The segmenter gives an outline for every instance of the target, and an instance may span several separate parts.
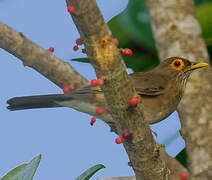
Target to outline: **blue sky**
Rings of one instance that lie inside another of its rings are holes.
[[[132,169],[127,165],[128,161],[128,157],[122,145],[118,145],[114,143],[115,139],[118,136],[111,132],[108,126],[99,120],[91,127],[89,123],[91,116],[78,112],[69,108],[59,108],[11,112],[6,109],[6,100],[15,96],[61,93],[61,89],[34,70],[28,67],[23,67],[21,61],[12,55],[1,49],[0,50],[0,78],[1,84],[0,115],[0,178],[11,169],[21,164],[29,161],[35,156],[42,153],[42,160],[34,178],[36,180],[42,180],[49,179],[53,180],[64,179],[74,179],[83,171],[92,166],[99,163],[103,164],[107,167],[100,171],[91,179],[93,180],[97,178],[134,175]],[[21,32],[30,39],[47,50],[52,45],[55,49],[54,55],[68,62],[69,58],[85,57],[79,52],[72,51],[75,41],[79,35],[73,22],[66,10],[66,5],[65,1],[36,0],[38,1],[17,0],[15,1],[0,1],[0,17],[1,21],[9,25],[17,31]],[[180,125],[176,112],[167,119],[160,123],[153,125],[153,129],[158,133],[157,142],[168,144],[166,149],[170,155],[175,156],[184,146],[184,142],[178,133]],[[127,0],[98,0],[97,2],[101,10],[106,21],[108,21],[114,16],[121,12],[127,5]],[[70,64],[75,68],[85,77],[90,80],[96,77],[92,65],[74,62]],[[174,136],[178,138],[174,142],[169,139]]]

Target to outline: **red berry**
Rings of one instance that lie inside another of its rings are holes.
[[[116,46],[120,45],[119,44],[119,42],[117,38],[113,38],[113,40]]]
[[[81,39],[79,38],[77,39],[76,40],[76,44],[78,45],[82,45],[83,43]]]
[[[102,86],[104,84],[104,80],[100,78],[98,78],[96,83],[98,84],[96,85]]]
[[[93,79],[92,78],[91,83],[92,86],[96,86],[97,84],[97,79]]]
[[[138,98],[134,97],[132,97],[131,99],[130,97],[129,104],[129,105],[134,107],[137,106],[138,102]]]
[[[181,180],[187,180],[188,176],[187,173],[184,172],[180,174]]]
[[[72,91],[72,87],[69,87],[67,86],[63,88],[63,92],[66,93],[70,91],[71,89]]]
[[[100,107],[96,108],[96,114],[99,115],[103,114],[104,113],[104,109]]]
[[[97,118],[93,117],[92,116],[90,124],[92,127],[94,123],[95,123],[96,119]]]
[[[104,112],[109,113],[109,110],[107,109],[104,110],[106,111]]]
[[[124,132],[123,130],[122,137],[125,139],[129,139],[133,136],[132,135],[129,131],[125,130]]]
[[[75,7],[71,5],[68,5],[68,12],[70,13],[74,13],[75,9]]]
[[[50,47],[49,50],[50,52],[54,52],[54,47]]]
[[[115,142],[118,144],[121,144],[123,141],[122,137],[117,137],[119,138],[116,138]]]
[[[74,51],[77,51],[79,49],[77,45],[76,44],[73,48]]]
[[[132,56],[132,50],[128,48],[126,48],[122,50],[124,56]]]

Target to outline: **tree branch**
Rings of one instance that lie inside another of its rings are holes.
[[[90,83],[81,75],[68,63],[60,59],[55,56],[49,51],[44,49],[37,45],[26,37],[21,33],[14,30],[12,28],[1,22],[0,23],[0,48],[2,48],[8,52],[12,54],[21,60],[25,65],[29,66],[40,73],[48,79],[53,82],[61,88],[66,86],[70,86],[76,88],[87,85]],[[82,112],[88,113],[87,109],[93,109],[89,113],[91,116],[95,115],[95,111],[98,105],[87,102],[86,106],[89,108],[81,108],[78,106],[72,108]],[[116,131],[112,117],[108,114],[103,114],[105,115],[97,116],[111,127],[111,131]]]
[[[208,179],[208,180],[212,179],[212,138],[211,134],[212,128],[212,117],[209,112],[212,110],[212,96],[211,92],[212,88],[212,76],[211,69],[208,68],[192,74],[187,86],[184,96],[178,108],[179,113],[182,125],[182,134],[186,141],[186,148],[188,156],[188,164],[192,174],[202,180]],[[206,47],[201,34],[201,29],[195,14],[195,8],[192,0],[172,1],[167,2],[167,0],[147,0],[152,22],[152,26],[153,28],[159,55],[161,60],[171,56],[181,56],[196,62],[201,61],[205,61],[209,63],[209,59]]]
[[[24,36],[21,32],[17,32],[5,24],[0,21],[0,48],[4,49],[18,58],[25,64],[30,67],[31,67],[43,75],[48,79],[53,82],[57,85],[62,88],[66,86],[71,86],[75,88],[88,84],[88,81],[83,77],[66,62],[60,59],[55,56],[48,50],[46,50],[37,45]]]
[[[201,180],[200,178],[196,178],[194,177],[190,174],[189,173],[179,162],[171,157],[166,153],[165,149],[162,149],[161,152],[161,156],[166,163],[170,170],[170,179],[172,180],[176,180],[180,179],[180,175],[183,171],[184,172],[188,174],[188,180]],[[135,177],[136,176],[130,176],[126,177],[115,177],[111,178],[97,179],[100,180],[136,180]]]
[[[128,100],[137,94],[131,82],[126,71],[126,67],[122,59],[118,50],[112,40],[111,33],[100,12],[95,1],[96,0],[91,0],[87,1],[83,0],[67,0],[67,5],[71,5],[75,7],[75,12],[71,14],[81,36],[81,38],[85,44],[86,52],[90,60],[96,71],[97,76],[103,78],[105,82],[102,88],[112,117],[116,123],[117,131],[120,136],[125,129],[133,133],[133,139],[130,141],[124,141],[124,145],[127,152],[132,163],[137,179],[160,180],[165,179],[169,179],[169,171],[165,164],[161,159],[158,152],[154,151],[155,143],[149,127],[148,123],[144,121],[140,102],[137,107],[129,109]]]

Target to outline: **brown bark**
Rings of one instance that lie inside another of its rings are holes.
[[[87,55],[95,69],[97,76],[103,78],[105,82],[102,88],[112,117],[116,123],[118,134],[121,135],[123,130],[127,129],[133,133],[133,139],[129,141],[124,141],[124,145],[127,152],[132,163],[137,179],[141,180],[169,179],[168,169],[165,164],[161,159],[158,153],[154,151],[155,142],[151,133],[148,122],[144,122],[141,104],[131,110],[128,109],[128,100],[136,94],[135,89],[130,81],[126,71],[126,67],[122,59],[118,50],[112,40],[111,32],[106,24],[96,3],[95,0],[86,1],[82,0],[73,1],[67,0],[67,4],[75,6],[75,12],[71,14],[83,41],[85,45]],[[107,41],[107,43],[103,43],[103,41]]]
[[[188,156],[188,161],[189,169],[193,175],[202,179],[212,179],[212,138],[211,134],[212,128],[212,117],[210,113],[212,109],[212,96],[211,92],[212,88],[212,73],[210,68],[206,68],[206,69],[193,73],[189,81],[183,98],[178,108],[178,113],[179,113],[182,125],[182,134],[186,142],[186,148]],[[160,59],[162,60],[165,58],[172,56],[182,56],[195,62],[204,61],[209,63],[209,59],[206,47],[202,37],[201,29],[195,14],[195,8],[192,0],[175,0],[171,1],[163,0],[147,0],[151,18],[152,20],[152,25]]]
[[[180,175],[183,171],[184,172],[188,174],[188,179],[186,180],[201,180],[200,178],[196,178],[194,177],[190,174],[189,173],[186,168],[183,167],[179,162],[168,155],[164,149],[162,149],[161,152],[161,156],[162,158],[166,163],[170,170],[170,179],[173,180],[180,180]],[[127,177],[115,177],[111,178],[97,179],[100,180],[136,180],[135,177],[136,176],[131,176]]]

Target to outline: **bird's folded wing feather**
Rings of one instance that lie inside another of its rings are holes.
[[[163,94],[168,84],[168,78],[160,73],[154,72],[138,72],[130,74],[130,78],[131,77],[136,90],[139,93],[137,94],[144,95],[153,96]]]
[[[131,78],[136,90],[139,93],[137,94],[152,96],[163,94],[168,84],[168,78],[162,75],[160,74],[162,73],[152,72],[138,72],[130,74],[130,78]],[[71,91],[70,93],[73,95],[77,96],[81,96],[80,98],[87,99],[82,96],[84,95],[86,95],[88,99],[89,98],[88,95],[90,96],[93,94],[101,94],[102,92],[101,88],[98,86],[93,87],[90,85],[91,86],[86,86],[76,90],[77,91]]]

